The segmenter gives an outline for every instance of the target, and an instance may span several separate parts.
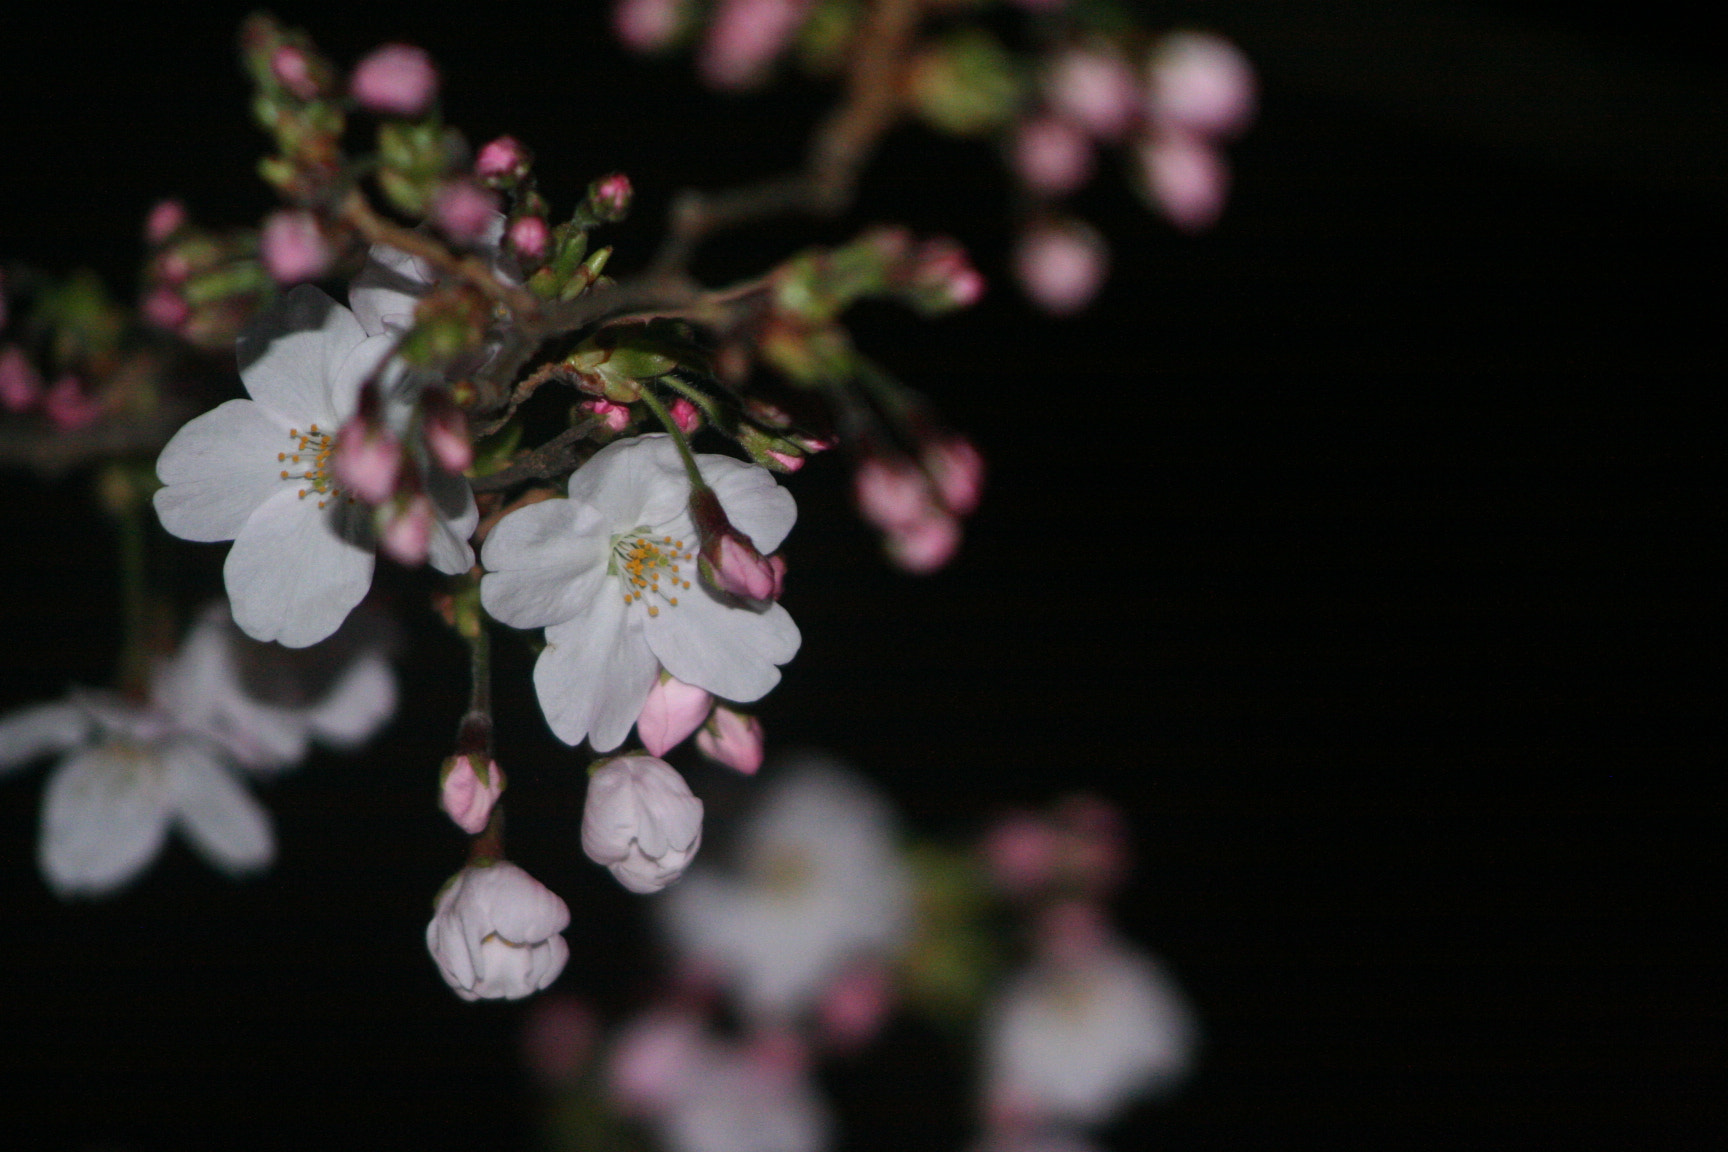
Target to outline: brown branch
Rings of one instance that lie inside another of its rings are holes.
[[[156,453],[193,413],[176,405],[145,417],[118,417],[106,419],[90,427],[73,431],[58,431],[36,423],[19,426],[0,427],[0,464],[21,466],[51,479],[88,464],[123,456],[142,456]]]
[[[423,233],[402,227],[379,215],[358,192],[352,192],[343,203],[339,216],[370,243],[388,246],[422,259],[444,273],[467,283],[523,320],[530,320],[540,312],[540,302],[530,291],[499,281],[485,261],[475,256],[457,256],[431,237]]]
[[[539,447],[522,455],[504,469],[470,480],[470,486],[476,494],[499,492],[526,481],[551,478],[572,470],[577,464],[577,446],[601,423],[597,417],[587,417]]]

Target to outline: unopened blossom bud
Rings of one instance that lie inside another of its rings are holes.
[[[808,13],[811,0],[720,0],[698,56],[698,70],[704,81],[717,88],[734,89],[747,86],[761,79],[769,64],[787,45]]]
[[[680,431],[686,435],[691,435],[700,427],[702,420],[700,410],[688,399],[679,396],[669,407],[669,415]]]
[[[479,179],[494,187],[512,185],[521,180],[527,173],[531,163],[531,157],[527,148],[513,137],[507,135],[496,138],[482,147],[475,161],[474,172]]]
[[[696,735],[696,747],[705,756],[746,775],[755,775],[764,759],[764,731],[760,720],[753,716],[735,711],[723,704],[717,704],[708,722]]]
[[[1217,36],[1196,32],[1180,32],[1165,36],[1148,58],[1148,114],[1161,129],[1210,138],[1233,136],[1243,130],[1254,116],[1256,99],[1253,69],[1244,54],[1233,44]]]
[[[422,428],[426,443],[434,458],[443,469],[453,475],[461,475],[473,463],[473,450],[466,416],[448,392],[441,389],[428,389],[421,397]]]
[[[957,552],[961,539],[961,529],[957,519],[940,511],[933,512],[913,524],[892,528],[886,533],[884,542],[889,559],[903,570],[916,575],[929,574],[945,566]]]
[[[1022,234],[1016,246],[1013,261],[1016,274],[1028,296],[1043,309],[1058,316],[1070,315],[1084,308],[1102,285],[1107,271],[1107,247],[1096,231],[1076,221],[1038,223]]]
[[[1114,141],[1122,138],[1140,114],[1141,90],[1134,72],[1126,62],[1112,52],[1072,48],[1058,57],[1047,78],[1047,92],[1051,105],[1061,114],[1101,140]]]
[[[941,312],[973,305],[983,296],[986,281],[972,264],[965,250],[955,241],[945,238],[928,240],[919,247],[915,260],[913,275],[914,303],[926,312]]]
[[[639,52],[654,52],[668,46],[677,34],[684,20],[688,0],[617,0],[613,12],[613,30],[626,47]]]
[[[749,540],[732,525],[713,490],[704,486],[692,492],[689,505],[692,519],[701,539],[698,561],[698,570],[704,582],[713,588],[732,595],[755,601],[766,601],[772,597],[775,584],[774,569]]]
[[[566,903],[513,863],[499,861],[465,868],[440,892],[434,916],[427,929],[427,945],[446,982],[465,1000],[523,998],[546,987],[558,977],[568,957],[568,946],[560,933],[570,924]]]
[[[187,224],[188,216],[184,203],[175,199],[165,199],[154,204],[146,217],[145,234],[148,243],[154,246],[162,245]]]
[[[1140,146],[1139,155],[1145,188],[1158,209],[1177,227],[1188,232],[1200,232],[1214,224],[1221,215],[1227,198],[1230,180],[1228,164],[1217,149],[1201,138],[1181,133],[1162,133],[1154,136]]]
[[[1020,122],[1012,144],[1012,164],[1021,181],[1034,192],[1046,196],[1063,196],[1083,186],[1092,175],[1093,147],[1086,133],[1071,121],[1060,116],[1044,115]]]
[[[371,504],[381,504],[394,493],[402,466],[402,449],[395,436],[362,411],[344,423],[337,435],[332,461],[335,476],[343,488]]]
[[[601,399],[582,402],[579,406],[582,410],[587,411],[600,418],[605,426],[614,433],[622,431],[630,424],[631,414],[628,406]]]
[[[319,95],[321,85],[314,73],[311,60],[303,49],[292,45],[282,45],[272,54],[270,63],[272,75],[288,91],[300,100],[311,100]]]
[[[867,521],[884,530],[912,526],[928,516],[932,510],[929,484],[919,469],[904,459],[870,456],[860,463],[854,476],[854,495],[861,513]]]
[[[334,255],[314,216],[309,212],[297,210],[282,210],[274,213],[266,220],[260,238],[260,251],[266,269],[278,283],[288,285],[318,278],[328,271]]]
[[[182,295],[169,286],[161,285],[151,291],[145,298],[140,307],[143,317],[152,324],[169,331],[178,331],[191,315],[191,309]]]
[[[484,238],[498,216],[499,202],[496,194],[466,178],[445,181],[434,195],[430,215],[435,223],[448,237],[460,244],[473,245]]]
[[[460,828],[472,836],[485,830],[493,808],[505,786],[504,775],[495,761],[485,760],[474,754],[462,754],[446,759],[441,772],[440,806]]]
[[[701,841],[703,806],[681,776],[665,762],[650,756],[625,756],[608,761],[590,776],[581,834],[583,849],[592,860],[606,867],[624,887],[639,894],[658,892],[680,876],[696,854]]]
[[[423,493],[413,493],[392,510],[380,535],[380,546],[387,555],[405,566],[417,567],[426,561],[430,544],[430,536],[435,514],[430,499]]]
[[[377,113],[405,116],[418,116],[426,110],[436,95],[438,84],[438,74],[429,56],[421,48],[400,44],[390,44],[379,48],[362,60],[353,73],[350,84],[353,96],[364,108]]]
[[[540,263],[545,259],[550,245],[550,231],[545,221],[537,216],[522,216],[513,221],[508,230],[508,238],[511,249],[531,265]]]
[[[0,352],[0,405],[13,412],[25,411],[35,406],[42,399],[44,387],[41,377],[22,349],[14,345],[6,345]]]
[[[638,736],[651,755],[660,757],[687,738],[705,721],[714,705],[713,696],[705,690],[683,682],[662,671],[648,695],[637,721]]]
[[[623,219],[629,209],[633,196],[633,186],[628,176],[622,173],[615,173],[595,181],[590,187],[588,195],[588,204],[596,216],[603,221],[613,222]]]
[[[925,447],[921,459],[925,469],[935,486],[937,494],[948,511],[959,516],[968,515],[977,508],[982,492],[984,465],[982,457],[974,446],[962,437],[951,437],[932,442]]]
[[[89,426],[101,418],[104,408],[101,398],[87,393],[81,381],[75,376],[69,374],[60,378],[46,393],[43,403],[44,411],[55,427],[63,431],[75,431]]]

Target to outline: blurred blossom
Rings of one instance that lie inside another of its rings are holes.
[[[797,762],[769,786],[741,835],[739,874],[726,876],[713,869],[696,869],[659,904],[662,925],[681,958],[710,967],[750,1019],[789,1022],[813,1008],[827,986],[852,964],[895,956],[906,943],[911,917],[910,877],[896,850],[893,822],[885,803],[859,778],[813,756]]]
[[[96,423],[104,414],[104,405],[100,397],[88,392],[78,377],[68,374],[59,378],[47,391],[43,400],[43,409],[51,422],[61,431],[76,431]]]
[[[1175,225],[1185,231],[1198,232],[1210,227],[1222,214],[1230,184],[1228,163],[1218,149],[1203,140],[1183,134],[1155,134],[1139,145],[1139,157],[1142,176],[1148,194],[1157,208]]]
[[[617,0],[613,12],[613,27],[621,42],[627,47],[640,52],[653,52],[668,46],[679,31],[685,19],[687,0]]]
[[[526,173],[530,163],[530,156],[527,148],[514,138],[507,135],[495,138],[482,147],[476,158],[474,167],[475,175],[487,182],[513,182],[522,178]]]
[[[42,378],[23,350],[15,345],[7,345],[0,349],[0,404],[10,411],[17,412],[28,410],[41,400],[44,391]]]
[[[829,1146],[832,1127],[828,1111],[803,1071],[785,1067],[783,1062],[765,1058],[762,1051],[716,1046],[701,1060],[656,1126],[669,1152],[819,1152]]]
[[[707,1058],[710,1045],[701,1021],[692,1013],[663,1007],[643,1015],[623,1028],[609,1046],[605,1066],[605,1082],[609,1097],[619,1109],[629,1115],[652,1116],[663,1114],[684,1094],[702,1061]]]
[[[1046,94],[1054,109],[1102,141],[1120,140],[1140,116],[1142,96],[1138,80],[1129,65],[1111,51],[1074,48],[1063,52],[1052,66],[1046,80]]]
[[[849,967],[828,984],[817,1006],[817,1021],[821,1038],[829,1047],[842,1051],[851,1051],[866,1045],[877,1035],[893,1007],[894,991],[890,973],[884,965],[876,962],[864,962]]]
[[[1059,116],[1045,115],[1022,121],[1018,127],[1013,141],[1013,166],[1023,183],[1036,192],[1048,196],[1066,195],[1084,185],[1092,174],[1093,147],[1085,132],[1070,121]]]
[[[165,199],[152,206],[146,218],[145,235],[150,245],[162,245],[187,223],[187,212],[183,203],[175,199]]]
[[[150,291],[140,306],[141,313],[145,319],[156,326],[171,332],[179,330],[191,315],[191,308],[181,294],[165,284]]]
[[[464,1000],[523,998],[550,985],[563,969],[569,952],[561,933],[569,924],[569,911],[562,900],[509,860],[468,866],[450,880],[438,897],[435,914],[427,929],[427,946],[447,984]]]
[[[280,284],[289,285],[319,278],[328,271],[335,255],[313,215],[303,210],[280,210],[267,217],[260,236],[261,256],[267,271]]]
[[[1094,297],[1106,278],[1108,262],[1108,251],[1104,240],[1094,229],[1075,220],[1043,221],[1025,230],[1016,244],[1013,259],[1015,272],[1028,296],[1043,309],[1058,316],[1070,315],[1083,309]]]
[[[1195,32],[1178,32],[1162,38],[1148,59],[1148,115],[1163,129],[1209,138],[1228,137],[1242,132],[1254,116],[1256,99],[1254,75],[1247,57],[1232,43],[1214,35]]]
[[[467,179],[453,179],[441,185],[433,199],[431,216],[441,230],[458,244],[473,245],[488,239],[488,231],[494,228],[498,215],[499,201],[496,194]],[[496,237],[492,237],[492,245],[496,247]]]
[[[1002,891],[1015,896],[1027,895],[1046,886],[1055,874],[1058,849],[1058,834],[1048,821],[1029,813],[1017,813],[999,821],[988,830],[981,847],[992,879]]]
[[[378,49],[363,59],[353,72],[350,87],[355,99],[369,111],[404,116],[418,116],[426,110],[437,93],[438,75],[430,57],[421,48],[400,44],[389,44]]]
[[[607,761],[590,776],[581,831],[582,847],[590,859],[607,868],[624,887],[638,894],[656,893],[678,879],[693,858],[701,843],[703,804],[692,793],[681,775],[659,759],[649,756],[624,756]]]
[[[703,78],[714,87],[728,89],[746,87],[760,78],[774,59],[788,44],[808,13],[812,0],[719,0],[698,58],[698,67]]]

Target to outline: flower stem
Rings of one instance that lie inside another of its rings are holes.
[[[640,397],[663,426],[674,442],[682,459],[693,489],[699,491],[708,488],[699,470],[686,438],[663,404],[652,393],[651,389],[643,388]]]

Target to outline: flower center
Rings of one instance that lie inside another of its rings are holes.
[[[613,559],[609,569],[624,582],[624,598],[626,605],[637,602],[658,600],[672,608],[679,604],[675,593],[678,588],[689,589],[691,582],[680,575],[682,565],[693,562],[694,554],[685,550],[684,542],[670,536],[652,537],[642,528],[619,534],[613,541]],[[650,617],[658,615],[659,605],[650,601],[646,605]],[[660,583],[664,577],[667,587]]]
[[[331,466],[331,459],[334,447],[332,435],[320,430],[318,424],[312,424],[303,432],[298,429],[290,429],[287,434],[294,446],[291,450],[278,453],[277,461],[291,466],[281,471],[280,476],[283,480],[295,479],[307,481],[307,486],[299,489],[298,498],[304,499],[311,493],[318,497],[317,506],[322,509],[337,490]]]

